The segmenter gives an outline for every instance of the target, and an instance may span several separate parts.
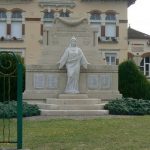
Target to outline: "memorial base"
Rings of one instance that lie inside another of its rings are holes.
[[[26,67],[26,89],[24,93],[23,94],[23,99],[27,101],[42,102],[43,102],[48,98],[59,98],[59,95],[64,93],[64,91],[67,80],[66,69],[60,70],[59,71],[57,66],[43,65],[31,65]],[[79,85],[80,94],[87,94],[89,99],[90,98],[98,98],[104,100],[114,99],[117,98],[121,97],[121,95],[118,90],[118,66],[95,65],[93,65],[95,66],[90,65],[87,70],[81,69]]]

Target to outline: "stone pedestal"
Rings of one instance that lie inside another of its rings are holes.
[[[31,65],[26,67],[26,89],[23,95],[24,100],[29,101],[40,102],[44,102],[48,98],[58,98],[65,97],[64,91],[67,80],[66,70],[65,69],[61,70],[58,70],[57,66],[43,65]],[[118,91],[118,68],[117,66],[93,65],[89,65],[88,70],[81,69],[79,85],[80,94],[84,94],[82,95],[77,94],[75,95],[79,98],[84,98],[87,94],[89,98],[110,99],[116,98],[121,96]]]

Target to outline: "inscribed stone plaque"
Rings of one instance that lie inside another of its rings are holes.
[[[88,75],[88,80],[87,78],[88,85],[88,89],[89,89],[93,90],[98,89],[99,82],[98,77],[98,75]]]
[[[34,73],[34,88],[39,89],[44,89],[45,87],[45,75],[40,73],[36,73],[35,75]]]
[[[48,74],[47,78],[48,80],[48,88],[51,89],[57,89],[58,85],[58,76],[53,74]]]
[[[107,74],[103,74],[105,75],[100,75],[100,85],[101,89],[107,89],[111,88],[111,83],[112,85],[111,80],[111,76]]]

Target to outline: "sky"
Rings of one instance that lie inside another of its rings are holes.
[[[130,27],[137,30],[150,35],[150,0],[136,0],[135,4],[131,5],[128,9],[128,24],[130,24]]]

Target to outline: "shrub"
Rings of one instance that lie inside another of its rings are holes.
[[[137,99],[129,98],[121,98],[123,99],[118,99],[110,101],[110,102],[103,107],[108,110],[109,110],[110,114],[119,115],[149,115],[150,113],[150,101],[148,100]]]
[[[13,118],[17,117],[17,103],[16,101],[12,101],[8,103],[1,103],[0,101],[0,118],[4,118],[2,117],[9,118]],[[23,117],[35,116],[40,115],[40,111],[37,105],[31,105],[24,102],[23,103]]]
[[[139,70],[135,63],[133,61],[129,60],[124,62],[119,65],[119,90],[122,95],[123,93],[123,97],[130,97],[138,99],[150,99],[150,83],[146,78]]]
[[[17,65],[16,61],[13,55],[9,55],[6,53],[0,53],[0,102],[11,100],[16,100],[17,98],[17,79],[16,74],[17,76],[17,69],[16,71]],[[23,67],[23,92],[25,88],[25,67],[23,58],[19,55],[16,55],[17,59],[22,63]],[[10,76],[11,73],[11,78]],[[5,80],[5,85],[4,83]],[[7,73],[7,77],[6,75]],[[4,77],[5,75],[5,79]]]

